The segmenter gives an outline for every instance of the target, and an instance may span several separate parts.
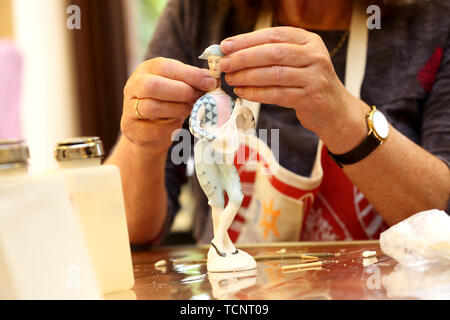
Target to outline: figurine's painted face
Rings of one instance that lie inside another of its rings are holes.
[[[220,61],[223,57],[219,55],[212,55],[208,56],[208,63],[211,75],[216,78],[220,78],[222,72],[220,68],[219,63]]]

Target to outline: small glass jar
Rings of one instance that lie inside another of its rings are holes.
[[[26,176],[28,172],[28,168],[29,150],[27,145],[22,141],[0,141],[0,179],[13,177],[20,176]]]
[[[84,167],[99,166],[105,154],[102,141],[99,137],[77,137],[64,140],[58,143],[55,149],[55,158],[58,163],[60,169],[65,169],[80,168]]]

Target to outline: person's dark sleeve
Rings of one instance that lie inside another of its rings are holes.
[[[158,21],[157,26],[146,55],[146,60],[158,57],[164,57],[174,59],[189,64],[190,62],[188,46],[186,39],[187,25],[186,17],[189,13],[186,10],[186,1],[176,0],[170,0]],[[151,243],[156,244],[160,242],[169,231],[174,220],[176,213],[180,210],[179,198],[181,187],[186,181],[186,164],[174,164],[170,156],[173,145],[169,148],[165,170],[165,183],[168,197],[167,216],[163,227],[156,238]]]
[[[428,98],[425,102],[423,110],[421,133],[421,146],[446,163],[450,169],[450,41],[447,41],[446,47],[437,50],[442,50],[442,58],[438,72]],[[450,214],[450,201],[448,201],[446,212]]]
[[[190,10],[186,1],[178,0],[170,0],[160,17],[157,24],[156,28],[145,57],[147,60],[157,57],[163,57],[177,60],[187,64],[191,64],[190,51],[189,49],[191,45],[189,38],[193,36],[191,28],[189,24],[189,19],[192,9]]]

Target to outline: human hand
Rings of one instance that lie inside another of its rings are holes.
[[[295,109],[297,117],[306,128],[315,132],[321,137],[335,135],[337,130],[346,125],[351,108],[357,99],[348,92],[335,73],[328,50],[319,36],[298,28],[288,27],[265,28],[257,31],[228,38],[221,42],[221,49],[227,55],[220,63],[220,67],[226,74],[225,79],[230,85],[235,87],[235,92],[239,97],[252,101],[269,104],[276,104],[281,106]]]
[[[211,76],[209,70],[187,65],[175,60],[164,58],[155,58],[144,62],[137,68],[128,80],[124,90],[124,96],[123,113],[121,123],[121,130],[123,135],[134,144],[144,147],[147,151],[156,154],[164,154],[172,143],[171,138],[173,132],[181,127],[185,119],[190,113],[193,104],[204,92],[216,87],[218,81]],[[140,118],[135,109],[137,101],[139,114],[145,119]]]

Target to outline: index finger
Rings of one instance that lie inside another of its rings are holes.
[[[230,54],[239,50],[259,45],[270,43],[282,43],[305,44],[310,41],[313,36],[313,34],[303,29],[290,27],[275,27],[262,29],[256,31],[235,36],[223,40],[220,45],[222,51],[226,54]]]
[[[154,63],[147,65],[144,64],[142,71],[174,80],[181,81],[193,87],[203,91],[212,90],[217,84],[217,80],[212,77],[209,70],[200,68],[182,63],[182,62],[173,59],[161,58]]]

